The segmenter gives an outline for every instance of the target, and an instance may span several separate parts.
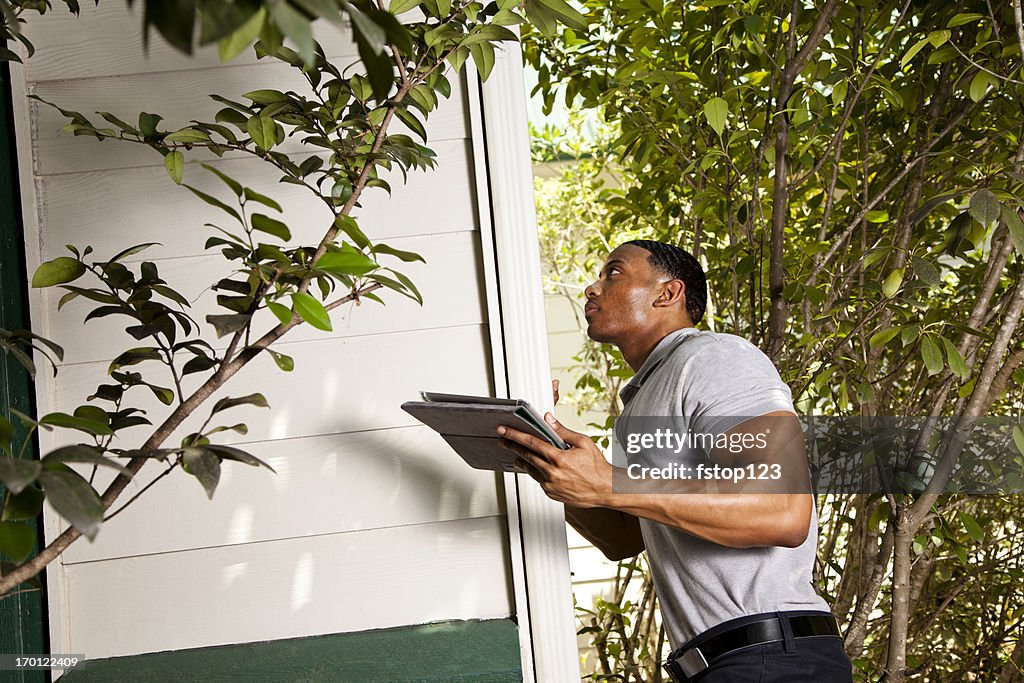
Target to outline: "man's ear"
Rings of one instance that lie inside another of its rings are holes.
[[[654,302],[654,307],[669,307],[679,305],[685,310],[685,284],[680,279],[673,279],[659,284],[660,290],[657,298]]]

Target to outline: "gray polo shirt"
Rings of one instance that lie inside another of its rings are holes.
[[[718,545],[655,521],[639,519],[669,639],[675,648],[721,622],[746,615],[784,610],[830,610],[811,584],[817,539],[817,514],[813,515],[807,540],[798,548],[760,547],[737,549]],[[622,429],[631,416],[684,416],[693,430],[711,432],[726,430],[735,424],[738,416],[752,417],[779,410],[794,411],[791,393],[768,358],[752,344],[737,336],[685,328],[672,332],[659,342],[639,371],[621,392],[625,410],[616,425],[616,439],[623,444]]]

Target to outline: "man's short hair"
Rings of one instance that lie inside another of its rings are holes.
[[[657,270],[671,278],[681,280],[685,286],[685,304],[691,323],[695,324],[702,318],[706,308],[707,296],[707,284],[705,274],[700,264],[692,254],[676,245],[652,240],[634,240],[623,243],[643,248],[649,252],[649,261]]]

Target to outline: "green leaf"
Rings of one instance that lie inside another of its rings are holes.
[[[531,13],[532,6],[538,4],[544,6],[554,14],[561,22],[574,29],[582,31],[586,31],[588,27],[586,17],[563,0],[528,0],[526,4],[526,10],[528,17]]]
[[[59,514],[90,540],[94,539],[103,519],[104,510],[102,502],[98,494],[87,481],[75,472],[70,470],[58,471],[43,470],[39,475],[39,481],[51,506]]]
[[[427,132],[422,122],[411,111],[399,108],[396,112],[400,120],[411,130],[423,140],[427,141]]]
[[[51,426],[74,429],[93,435],[100,436],[111,435],[114,433],[108,425],[100,421],[65,414],[60,412],[55,412],[45,415],[39,419],[39,423]]]
[[[348,275],[361,276],[379,267],[377,263],[361,252],[346,243],[340,251],[331,251],[324,254],[314,265],[314,269],[337,275]]]
[[[361,40],[374,53],[379,55],[383,53],[385,44],[387,40],[387,35],[383,27],[353,5],[346,3],[346,9],[353,26],[355,37],[358,44]]]
[[[964,527],[968,534],[975,542],[980,543],[984,540],[984,531],[972,514],[962,510],[959,513],[959,517]]]
[[[215,175],[230,188],[237,197],[241,197],[243,193],[243,188],[240,183],[213,166],[206,163],[202,163],[201,166],[206,170]]]
[[[351,239],[361,249],[365,249],[372,246],[369,239],[358,226],[357,222],[352,217],[345,215],[339,215],[335,221],[335,225]]]
[[[235,398],[224,398],[217,401],[211,412],[211,416],[219,412],[241,405],[253,405],[258,407],[269,408],[269,405],[263,395],[259,393],[254,393],[249,395]]]
[[[253,201],[275,210],[279,212],[283,211],[282,207],[274,200],[266,196],[256,192],[250,188],[247,187],[243,188],[244,195],[247,201]]]
[[[291,239],[291,234],[287,225],[282,222],[259,213],[254,213],[251,218],[253,228],[260,231],[277,237],[283,241],[287,241]]]
[[[900,61],[900,68],[905,69],[907,65],[930,41],[928,37],[925,37],[914,44],[906,53]]]
[[[179,151],[175,150],[168,153],[164,158],[164,164],[168,174],[176,184],[181,184],[183,176],[184,162],[184,155]]]
[[[314,327],[326,331],[331,331],[332,327],[330,318],[322,303],[307,293],[297,292],[292,294],[293,308],[299,316]]]
[[[864,219],[871,223],[883,223],[889,220],[889,215],[887,211],[877,210],[867,211]]]
[[[988,73],[984,71],[979,71],[971,81],[968,92],[970,98],[975,102],[979,102],[984,98],[989,87],[998,85],[995,79]]]
[[[86,272],[86,266],[79,260],[69,257],[60,257],[43,263],[36,269],[30,285],[34,288],[43,288],[74,281]]]
[[[214,326],[218,337],[222,337],[239,331],[245,328],[251,319],[251,315],[247,314],[233,314],[229,315],[206,315],[207,322]]]
[[[193,128],[185,128],[169,134],[164,137],[164,142],[193,143],[209,141],[210,137],[206,132]]]
[[[998,200],[990,190],[984,188],[979,190],[971,197],[969,210],[971,215],[982,225],[987,227],[992,223],[999,218],[1001,211],[1001,206]]]
[[[1024,428],[1020,425],[1016,425],[1013,430],[1013,439],[1016,446],[1021,455],[1024,455]]]
[[[187,448],[182,451],[182,467],[186,472],[195,476],[203,487],[209,499],[212,498],[219,482],[221,468],[219,458],[209,450],[202,448]]]
[[[277,142],[277,124],[272,118],[262,115],[249,118],[247,125],[247,130],[257,147],[264,150],[270,150]]]
[[[469,50],[466,48],[458,48],[448,56],[448,60],[452,67],[453,71],[457,74],[460,72],[466,60],[469,56]]]
[[[35,543],[35,530],[31,525],[15,522],[0,522],[0,550],[12,561],[17,564],[26,560],[31,553]]]
[[[150,137],[156,134],[156,128],[158,123],[162,120],[161,116],[144,112],[139,114],[139,130],[143,133],[145,137]]]
[[[236,30],[218,42],[219,55],[222,62],[230,61],[238,55],[257,39],[263,27],[267,15],[265,7],[261,6],[256,13]]]
[[[215,197],[188,185],[182,185],[191,192],[208,204],[222,210],[235,218],[240,223],[244,224],[240,215],[237,211],[220,200]]]
[[[389,11],[396,15],[403,13],[421,5],[421,0],[393,0],[388,7]]]
[[[6,456],[0,456],[0,482],[14,494],[19,494],[36,479],[41,469],[41,464],[34,460],[27,460]]]
[[[271,356],[280,369],[286,372],[290,372],[294,370],[294,360],[292,357],[267,349],[267,351]]]
[[[920,279],[932,286],[937,286],[942,283],[941,276],[938,269],[930,261],[913,255],[911,258],[914,271]]]
[[[724,130],[727,121],[729,110],[727,101],[719,97],[712,97],[704,106],[704,114],[708,122],[718,135],[721,136]]]
[[[108,260],[105,264],[108,266],[130,256],[138,254],[152,246],[162,246],[161,243],[155,242],[150,242],[133,245],[119,252]]]
[[[955,15],[947,24],[947,28],[954,28],[984,18],[984,15],[977,13],[961,13]]]
[[[1014,246],[1019,254],[1024,254],[1024,220],[1022,220],[1016,208],[1005,205],[1002,208],[1002,214],[1011,236]]]
[[[904,269],[894,269],[886,278],[882,284],[882,293],[888,298],[892,298],[897,292],[903,280],[904,273]]]
[[[260,466],[265,467],[271,471],[277,473],[270,465],[253,455],[235,447],[217,444],[211,444],[204,447],[222,459],[237,461],[253,466]]]
[[[372,247],[375,254],[381,253],[397,257],[404,262],[408,262],[417,261],[425,263],[425,259],[419,254],[412,252],[395,249],[386,244],[377,244]]]
[[[873,347],[883,346],[898,335],[901,331],[901,327],[894,327],[875,333],[869,340],[869,346],[875,348]]]
[[[939,48],[948,41],[951,36],[951,32],[948,30],[936,30],[930,32],[927,37],[928,40],[934,48]]]
[[[108,112],[98,112],[105,120],[121,129],[122,130],[130,133],[137,134],[139,131],[128,123],[114,115]]]
[[[963,357],[957,348],[953,345],[951,341],[942,336],[941,340],[945,349],[950,369],[958,376],[961,381],[965,380],[969,377],[970,371],[967,366]]]
[[[399,272],[392,270],[391,272],[394,274],[395,278],[403,284],[407,290],[406,295],[416,301],[422,306],[423,302],[422,296],[410,278]]]
[[[934,375],[940,373],[944,367],[941,350],[929,334],[922,337],[922,345],[921,350],[923,359],[929,375]]]
[[[35,519],[41,512],[45,497],[41,490],[33,486],[26,486],[19,494],[10,494],[6,499],[0,519],[4,521],[19,521]]]
[[[315,56],[315,44],[309,19],[303,14],[284,2],[274,2],[270,7],[270,17],[282,34],[293,42],[299,54],[307,65],[313,65]]]
[[[268,309],[272,312],[282,325],[289,325],[293,317],[292,311],[284,305],[274,302],[267,302]]]
[[[494,47],[489,43],[471,45],[469,49],[474,61],[476,67],[482,81],[486,81],[491,72],[495,63],[495,58]]]
[[[157,349],[153,347],[140,347],[138,348],[130,349],[122,353],[109,364],[108,371],[109,374],[122,367],[133,365],[149,360],[163,361],[163,354]]]
[[[280,91],[271,89],[259,89],[243,94],[242,97],[249,99],[256,104],[265,105],[291,101],[288,95]]]
[[[52,465],[56,463],[83,463],[112,468],[128,476],[132,475],[125,467],[113,460],[103,456],[98,448],[78,444],[58,448],[44,456],[41,461],[42,466],[47,469],[53,469]]]
[[[350,199],[354,191],[354,189],[349,181],[345,178],[340,178],[332,185],[331,195],[333,199],[337,200],[337,204],[343,204]]]

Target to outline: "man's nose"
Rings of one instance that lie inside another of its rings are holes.
[[[587,286],[584,291],[585,298],[589,300],[590,299],[597,296],[598,292],[597,287],[598,283],[594,282]]]

